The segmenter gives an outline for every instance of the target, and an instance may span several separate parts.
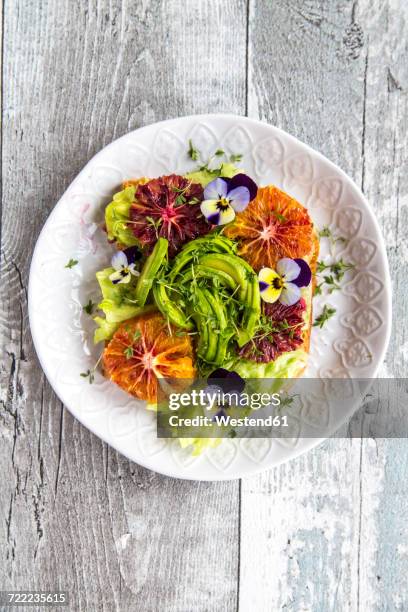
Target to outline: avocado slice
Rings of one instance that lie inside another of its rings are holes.
[[[161,282],[155,282],[153,285],[153,295],[157,307],[163,315],[169,319],[169,321],[179,327],[187,329],[191,329],[193,326],[190,320],[185,315],[182,310],[178,307],[176,303],[171,300],[167,293],[166,287]]]
[[[156,243],[152,252],[146,260],[136,286],[135,293],[135,297],[138,305],[143,307],[146,302],[149,293],[153,285],[153,282],[167,255],[168,249],[168,240],[160,237]]]

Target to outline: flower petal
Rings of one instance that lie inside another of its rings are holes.
[[[215,214],[219,212],[218,210],[217,203],[218,205],[218,200],[214,199],[208,199],[210,200],[205,200],[201,203],[200,208],[203,215],[208,219],[209,217],[210,216]]]
[[[219,379],[226,378],[229,374],[230,373],[227,369],[223,368],[218,368],[215,370],[208,376],[207,381],[209,381],[212,379]]]
[[[127,258],[129,264],[134,263],[142,258],[142,253],[139,247],[138,246],[134,246],[128,248],[124,250],[124,252]]]
[[[118,270],[109,275],[109,281],[110,279],[113,284],[116,284],[122,281],[123,275],[121,270]]]
[[[109,280],[114,284],[122,283],[126,284],[130,282],[131,278],[131,267],[126,267],[116,271],[109,275]],[[139,274],[136,270],[137,274],[138,275]]]
[[[121,281],[119,281],[120,283],[127,284],[130,282],[131,278],[131,274],[129,273],[123,276],[122,277]]]
[[[204,192],[204,200],[214,200],[212,199],[218,200],[226,197],[228,188],[226,181],[220,178],[218,178],[212,181],[205,187]]]
[[[290,306],[298,302],[301,296],[301,289],[294,284],[289,282],[285,284],[279,298],[280,302],[285,305]]]
[[[240,393],[244,390],[245,386],[245,381],[234,371],[229,371],[223,368],[217,368],[208,376],[207,381],[210,386],[214,380],[224,393],[236,392]]]
[[[263,267],[259,272],[258,276],[261,299],[268,303],[273,303],[278,300],[282,290],[282,287],[276,286],[277,282],[273,283],[278,279],[280,281],[280,276],[272,269],[267,267]]]
[[[246,208],[249,203],[250,199],[250,192],[246,187],[242,186],[243,187],[238,187],[228,192],[227,197],[230,204],[236,212],[242,212]]]
[[[218,212],[209,216],[207,219],[208,222],[214,225],[218,225],[220,220],[220,216],[219,212]]]
[[[232,207],[228,205],[224,210],[220,206],[218,200],[204,200],[200,206],[201,211],[208,221],[213,224],[218,225],[223,225],[228,223],[232,221],[235,217],[235,212]]]
[[[140,271],[135,268],[135,264],[133,263],[128,266],[128,268],[129,272],[133,275],[136,276],[140,276]]]
[[[292,280],[293,283],[299,287],[305,287],[309,285],[311,281],[312,275],[311,269],[308,264],[305,260],[297,257],[294,261],[299,265],[300,269],[300,273],[298,277]]]
[[[235,219],[235,213],[234,209],[230,206],[228,206],[228,208],[224,210],[219,210],[219,218],[218,225],[224,225],[231,222]]]
[[[121,270],[122,267],[127,267],[128,263],[128,260],[125,253],[123,251],[119,251],[113,255],[111,262],[112,267],[114,267],[116,271],[117,270]]]
[[[280,278],[279,274],[272,269],[267,267],[263,267],[259,272],[258,276],[258,280],[268,284],[268,285],[272,284],[275,279]]]
[[[229,190],[233,190],[237,187],[245,186],[249,191],[250,195],[250,202],[256,197],[258,188],[256,184],[250,177],[243,173],[239,173],[230,179],[228,186]]]
[[[232,392],[234,391],[238,393],[242,393],[245,387],[245,382],[243,378],[235,371],[230,371],[227,377],[226,385],[223,384],[224,392]],[[228,389],[225,388],[228,387]]]
[[[292,259],[288,258],[283,258],[278,261],[276,267],[277,271],[281,276],[285,278],[285,281],[291,281],[299,276],[301,270],[299,265]]]
[[[268,303],[273,303],[277,301],[280,297],[281,295],[282,289],[277,289],[272,286],[274,285],[268,285],[266,289],[260,291],[260,295],[263,301],[264,301]]]

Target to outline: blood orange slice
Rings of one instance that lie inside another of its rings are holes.
[[[104,374],[130,394],[140,399],[153,403],[157,401],[158,378],[171,378],[192,379],[195,375],[195,370],[192,359],[193,353],[191,340],[188,334],[175,334],[176,330],[169,328],[166,321],[160,313],[149,313],[126,321],[119,327],[106,347],[103,354]]]
[[[278,260],[284,257],[299,258],[308,255],[312,247],[313,224],[305,208],[294,199],[273,185],[258,189],[256,197],[243,212],[238,214],[233,224],[226,228],[224,233],[230,238],[239,242],[238,254],[246,259],[256,271],[265,266],[274,268]]]

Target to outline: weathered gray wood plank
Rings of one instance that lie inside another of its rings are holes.
[[[242,482],[240,527],[238,483],[200,484],[168,480],[129,463],[80,426],[55,398],[38,366],[30,339],[26,310],[26,288],[29,260],[34,241],[50,209],[88,158],[106,143],[137,126],[167,117],[197,112],[228,111],[262,118],[282,127],[323,152],[361,184],[379,216],[387,240],[394,285],[395,333],[383,372],[389,375],[407,376],[407,340],[404,326],[407,254],[403,240],[407,198],[405,133],[407,125],[407,7],[402,0],[349,1],[251,0],[156,1],[83,3],[66,0],[60,3],[6,0],[3,81],[3,224],[0,329],[0,421],[2,478],[0,495],[1,531],[0,588],[65,588],[71,592],[73,610],[234,610],[240,578],[240,610],[404,610],[407,604],[403,588],[407,571],[406,441],[334,441],[285,466]],[[246,38],[248,33],[248,98],[246,94]],[[246,32],[247,8],[250,22]]]
[[[356,18],[362,26],[366,36],[365,77],[362,152],[362,187],[377,215],[385,237],[393,285],[393,331],[389,349],[381,373],[385,376],[406,378],[408,374],[406,312],[408,257],[404,228],[408,190],[407,168],[408,156],[406,138],[408,123],[408,5],[404,3],[385,2],[363,0],[356,8]],[[407,547],[408,541],[408,528],[403,518],[408,512],[408,489],[405,478],[408,457],[407,440],[363,440],[360,466],[361,500],[360,544],[358,552],[359,599],[362,610],[383,609],[404,610],[408,605],[408,588],[406,582],[408,567]]]
[[[273,3],[251,0],[249,30],[249,116],[262,118],[283,128],[322,152],[350,174],[363,189],[376,211],[386,237],[394,285],[394,333],[382,375],[407,376],[406,329],[400,322],[406,319],[407,255],[402,236],[407,194],[406,162],[407,98],[407,61],[408,7],[399,2],[289,1],[279,0]],[[254,479],[244,479],[242,486],[240,605],[242,609],[335,611],[352,610],[404,610],[408,604],[406,584],[408,532],[403,520],[407,507],[407,489],[404,476],[407,458],[406,440],[330,440],[307,455]]]
[[[200,484],[167,479],[127,462],[77,423],[63,407],[49,388],[36,359],[28,330],[26,292],[29,264],[34,242],[51,208],[89,157],[108,142],[135,127],[166,117],[204,111],[245,112],[245,59],[246,13],[244,0],[124,2],[102,0],[92,3],[77,2],[5,1],[3,132],[3,221],[0,329],[1,363],[1,465],[0,588],[66,589],[71,593],[71,610],[235,610],[238,560],[238,483]]]

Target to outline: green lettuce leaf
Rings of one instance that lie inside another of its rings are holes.
[[[238,168],[232,163],[223,163],[221,166],[221,171],[220,176],[223,177],[227,178],[231,178],[237,174],[240,173],[244,172],[243,170]]]
[[[191,172],[184,176],[189,179],[193,182],[201,184],[204,187],[213,180],[219,177],[231,178],[242,171],[233,164],[229,163],[223,163],[219,168],[211,170],[205,167],[199,170]]]
[[[302,349],[297,350],[284,353],[271,362],[267,363],[259,363],[251,360],[239,359],[232,364],[230,369],[234,370],[243,378],[249,379],[254,378],[274,379],[287,378],[296,378],[301,374],[307,363],[308,354]]]
[[[109,340],[122,322],[133,317],[155,309],[152,305],[150,306],[140,307],[133,303],[134,299],[134,294],[136,281],[132,279],[131,283],[127,284],[114,284],[109,279],[110,274],[114,273],[114,268],[109,267],[96,273],[96,277],[100,286],[103,298],[98,307],[104,313],[105,318],[98,316],[94,317],[94,321],[97,323],[98,327],[95,331],[94,338],[94,342],[97,343],[103,340]]]
[[[94,343],[96,344],[102,341],[109,340],[113,335],[120,323],[110,323],[104,318],[99,316],[95,316],[94,319],[95,322],[98,326],[94,333]]]
[[[111,203],[106,206],[105,213],[105,221],[108,238],[111,241],[116,241],[127,247],[138,245],[138,241],[127,224],[129,220],[129,210],[134,198],[136,186],[130,186],[115,194]]]

